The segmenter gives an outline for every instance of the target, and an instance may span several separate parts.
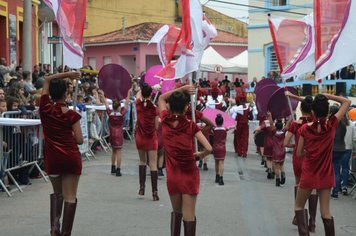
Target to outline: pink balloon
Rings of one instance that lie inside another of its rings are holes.
[[[161,65],[156,65],[151,67],[147,70],[147,71],[144,78],[144,82],[151,86],[153,86],[160,83],[160,79],[154,76],[163,69],[163,66]],[[175,80],[165,80],[162,82],[161,93],[163,94],[173,89],[175,85]],[[153,93],[156,93],[156,91],[153,91]]]
[[[174,88],[176,83],[175,80],[164,80],[162,83],[161,93],[163,94],[170,91]]]
[[[147,70],[147,71],[145,75],[145,83],[149,84],[147,85],[153,86],[160,83],[160,79],[154,76],[163,69],[163,66],[161,65],[156,65],[151,67]]]

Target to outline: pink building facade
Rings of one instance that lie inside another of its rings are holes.
[[[85,51],[84,64],[90,65],[93,69],[98,70],[103,66],[107,64],[113,63],[121,65],[131,74],[138,76],[149,68],[160,63],[155,44],[148,45],[149,40],[162,25],[154,23],[145,23],[127,28],[125,32],[119,31],[112,32],[107,34],[89,37],[85,39]],[[214,49],[225,58],[232,58],[247,49],[247,39],[236,36],[235,41],[241,41],[239,42],[222,42],[224,35],[229,34],[227,38],[231,40],[232,34],[225,32],[219,33],[222,37],[218,38],[210,44]],[[197,76],[200,78],[206,77],[210,79],[216,78],[223,79],[225,74],[205,73]],[[230,80],[237,77],[242,78],[247,78],[246,75],[228,75]]]

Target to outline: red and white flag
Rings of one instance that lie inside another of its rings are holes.
[[[86,10],[87,0],[43,0],[53,11],[55,15],[58,26],[61,34],[63,45],[63,56],[64,64],[72,68],[81,68],[83,65],[83,52],[82,48],[84,27],[86,15]]]
[[[156,76],[166,79],[173,79],[182,78],[191,72],[198,71],[205,48],[209,45],[210,40],[216,36],[217,32],[215,28],[207,18],[203,14],[201,5],[199,0],[182,0],[183,17],[182,28],[178,28],[176,25],[164,26],[153,36],[150,43],[157,43],[157,49],[161,62],[164,67]],[[175,54],[180,54],[179,58],[175,61],[171,61]]]
[[[289,19],[282,17],[269,16],[268,20],[274,47],[281,72],[281,76],[284,80],[292,77],[315,71],[315,57],[314,55],[315,49],[314,28],[313,15],[308,15],[299,20]]]
[[[314,0],[314,19],[315,23],[316,45],[315,57],[316,63],[316,78],[321,79],[338,70],[346,66],[356,62],[356,32],[355,28],[356,22],[356,1],[350,0]]]

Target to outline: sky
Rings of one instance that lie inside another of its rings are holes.
[[[229,4],[219,3],[215,2],[212,0],[200,0],[203,5],[206,3],[206,6],[211,8],[224,14],[242,21],[247,22],[248,22],[248,9],[247,7],[237,6]],[[244,4],[248,5],[249,1],[250,0],[222,0],[222,1],[235,3]]]

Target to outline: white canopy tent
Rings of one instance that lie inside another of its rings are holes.
[[[246,50],[244,51],[238,55],[228,60],[230,62],[239,66],[239,67],[246,68],[247,71],[248,65],[248,51]]]
[[[237,65],[227,60],[222,56],[214,49],[212,47],[208,47],[204,52],[201,63],[200,67],[200,71],[203,72],[217,72],[217,69],[220,70],[220,73],[228,73],[232,74],[237,73],[247,73],[247,67],[244,68]]]

